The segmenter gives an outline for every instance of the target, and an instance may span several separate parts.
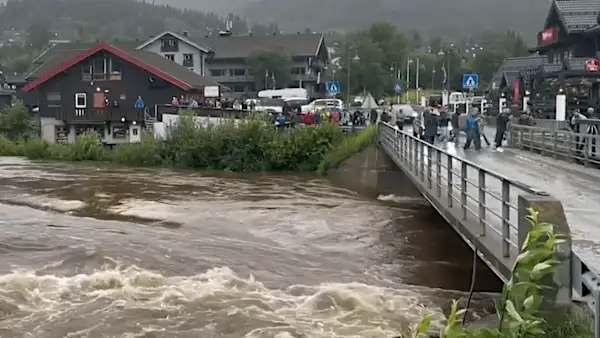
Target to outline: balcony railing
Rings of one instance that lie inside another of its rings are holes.
[[[48,108],[54,111],[54,115],[56,119],[60,120],[78,122],[107,122],[112,121],[116,122],[124,120],[128,121],[144,121],[144,111],[133,108],[115,107],[78,109],[72,108],[64,108],[56,107],[54,108]]]
[[[162,116],[164,114],[179,114],[186,111],[191,111],[194,116],[207,117],[229,118],[240,119],[245,118],[256,112],[249,110],[240,110],[230,109],[198,107],[194,108],[184,107],[178,107],[167,104],[165,105],[156,105],[156,111],[158,116]]]

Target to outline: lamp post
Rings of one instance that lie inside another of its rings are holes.
[[[410,102],[409,101],[409,97],[410,81],[410,65],[411,65],[413,61],[409,56],[407,60],[406,67],[406,103]]]
[[[399,67],[396,66],[398,65],[394,62],[393,62],[390,67],[390,73],[394,78],[395,82],[396,82],[401,79],[400,78],[401,76]],[[400,104],[400,95],[402,95],[398,92],[397,94],[396,92],[397,99],[397,103]]]
[[[348,105],[350,101],[350,88],[351,70],[351,66],[353,62],[359,62],[360,60],[359,56],[357,55],[355,55],[351,60],[349,55],[348,58],[348,63],[347,82],[347,96],[346,100]]]

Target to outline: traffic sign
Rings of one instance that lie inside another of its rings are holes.
[[[466,89],[474,89],[478,88],[479,80],[479,75],[477,74],[463,74],[463,88]]]
[[[399,81],[395,83],[394,87],[394,91],[397,93],[398,93],[402,92],[403,88],[403,82],[401,81]]]
[[[336,94],[340,93],[341,88],[338,82],[337,82],[329,81],[331,82],[327,82],[327,89],[328,93],[332,94]]]

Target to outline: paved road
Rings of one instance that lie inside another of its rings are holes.
[[[511,178],[545,191],[560,200],[563,204],[572,233],[574,250],[578,253],[583,260],[600,272],[600,208],[600,170],[592,168],[586,168],[579,165],[553,159],[529,152],[510,148],[504,148],[504,152],[498,152],[490,148],[483,147],[480,151],[470,150],[465,151],[460,147],[456,147],[451,143],[447,143],[446,149],[486,168],[493,170]],[[486,133],[491,142],[495,130],[488,127]],[[464,137],[460,140],[464,145]]]

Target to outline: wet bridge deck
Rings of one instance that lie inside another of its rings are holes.
[[[480,151],[470,150],[464,151],[462,147],[464,143],[464,138],[460,147],[455,147],[453,143],[449,143],[442,148],[463,158],[515,180],[529,185],[548,193],[561,201],[565,210],[568,222],[571,229],[573,250],[585,261],[590,269],[600,272],[600,170],[542,156],[528,151],[510,148],[504,148],[503,153],[484,146]],[[492,134],[494,130],[487,130],[488,138]]]

